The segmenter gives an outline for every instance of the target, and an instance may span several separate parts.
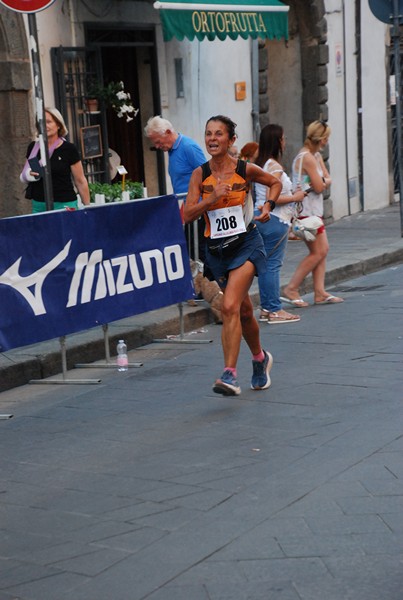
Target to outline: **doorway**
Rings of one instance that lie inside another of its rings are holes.
[[[138,181],[146,185],[150,195],[157,195],[165,192],[164,170],[155,153],[151,153],[143,134],[144,127],[149,117],[160,112],[160,102],[155,32],[154,26],[137,28],[131,25],[115,28],[99,23],[95,24],[87,23],[85,27],[87,48],[94,48],[100,53],[103,84],[122,81],[125,91],[129,93],[134,106],[140,110],[137,116],[128,123],[124,117],[119,118],[112,108],[107,108],[106,115],[108,146],[120,156],[121,164],[127,171],[127,178],[133,181]]]
[[[125,167],[128,173],[127,178],[133,181],[145,182],[144,164],[144,154],[142,140],[142,130],[140,112],[128,123],[125,117],[119,118],[114,110],[109,107],[106,111],[107,128],[109,148],[114,150],[121,157],[121,165]],[[124,90],[130,94],[132,102],[135,108],[140,108],[138,62],[143,62],[142,55],[148,54],[148,49],[119,46],[115,47],[101,48],[102,71],[105,85],[113,81],[118,82],[122,81],[124,85]]]

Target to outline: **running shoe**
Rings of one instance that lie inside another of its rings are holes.
[[[273,357],[269,352],[263,351],[265,355],[264,361],[252,361],[253,369],[253,373],[251,383],[251,389],[258,390],[263,390],[269,388],[271,384],[270,373],[273,363]]]
[[[240,395],[241,389],[238,384],[237,380],[234,376],[231,371],[225,370],[221,378],[216,380],[212,389],[216,393],[228,396],[236,395]]]

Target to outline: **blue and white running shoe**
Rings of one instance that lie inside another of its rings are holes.
[[[221,378],[216,380],[212,389],[216,393],[228,396],[236,395],[240,395],[241,389],[238,384],[237,380],[234,376],[231,371],[225,370]]]
[[[251,389],[258,390],[263,390],[269,388],[271,384],[270,373],[273,363],[273,359],[272,355],[264,350],[265,358],[263,361],[252,361],[253,369],[253,373],[251,383]]]

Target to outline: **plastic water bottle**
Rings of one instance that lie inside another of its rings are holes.
[[[119,372],[123,372],[128,370],[128,363],[127,346],[124,340],[119,340],[118,344],[117,345],[117,364],[118,370]]]

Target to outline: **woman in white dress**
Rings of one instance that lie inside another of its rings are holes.
[[[310,189],[302,204],[302,211],[298,218],[305,218],[311,216],[317,216],[323,220],[323,193],[331,184],[331,178],[320,153],[327,144],[331,131],[330,127],[323,121],[315,121],[308,126],[306,138],[303,146],[293,161],[292,172],[294,189]],[[326,258],[329,250],[329,245],[324,223],[317,231],[315,241],[305,242],[310,253],[300,262],[285,289],[282,301],[297,307],[305,307],[309,305],[300,297],[299,288],[308,274],[312,272],[314,292],[314,303],[318,305],[341,303],[343,299],[328,293],[325,289]]]

